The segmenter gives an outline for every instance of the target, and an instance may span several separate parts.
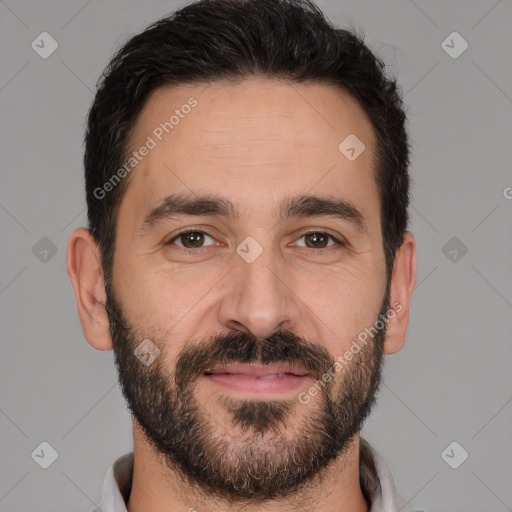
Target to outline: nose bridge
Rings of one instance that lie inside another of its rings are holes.
[[[298,316],[298,309],[293,295],[285,282],[284,268],[278,256],[270,246],[265,249],[254,240],[249,237],[238,246],[234,264],[235,268],[230,274],[230,285],[226,289],[219,312],[221,323],[233,329],[250,331],[256,337],[263,338],[268,336],[288,324],[288,328],[295,322]]]

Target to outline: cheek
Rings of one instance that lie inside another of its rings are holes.
[[[212,289],[217,280],[206,278],[197,280],[197,285],[192,285],[193,280],[183,272],[173,272],[167,268],[163,270],[148,263],[138,266],[125,264],[123,270],[119,272],[120,279],[115,283],[116,295],[120,300],[125,314],[142,338],[148,338],[156,344],[165,354],[165,366],[171,366],[190,339],[195,339],[197,335],[196,331],[206,313],[205,308],[209,303],[206,297],[208,291]]]
[[[128,259],[118,258],[115,276],[115,289],[132,318],[139,319],[144,325],[169,329],[185,315],[208,289],[208,279],[195,279],[177,266],[173,269],[168,262],[160,263],[155,261],[156,255],[135,253]]]
[[[303,302],[313,313],[312,317],[317,324],[321,332],[321,338],[326,349],[335,357],[343,353],[350,348],[352,341],[367,328],[373,325],[378,317],[382,300],[383,281],[382,276],[377,276],[372,272],[364,272],[360,270],[349,271],[344,269],[345,271],[330,275],[327,280],[322,279],[310,280],[298,295],[310,298]]]

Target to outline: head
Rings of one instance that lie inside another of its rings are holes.
[[[334,28],[313,4],[296,0],[213,0],[196,2],[161,20],[127,42],[114,57],[102,76],[88,119],[84,157],[89,229],[78,228],[70,237],[68,263],[84,333],[92,347],[114,350],[121,386],[135,421],[163,462],[203,490],[236,499],[269,499],[295,492],[347,451],[374,404],[384,355],[396,352],[404,345],[410,298],[416,279],[414,237],[407,231],[409,190],[409,152],[403,106],[395,82],[385,76],[384,67],[354,32]],[[236,364],[287,367],[282,385],[256,390],[223,381],[217,370]]]

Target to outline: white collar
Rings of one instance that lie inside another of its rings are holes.
[[[394,481],[390,472],[379,453],[366,441],[360,438],[360,478],[363,491],[369,498],[371,502],[370,512],[410,512],[401,496],[397,492]],[[98,512],[127,512],[126,504],[128,500],[131,489],[133,472],[134,456],[133,452],[129,452],[112,463],[108,470],[104,481],[102,499]]]

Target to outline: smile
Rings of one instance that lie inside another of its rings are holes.
[[[308,372],[289,365],[233,364],[227,365],[220,365],[207,369],[203,375],[209,382],[226,390],[247,394],[262,395],[276,394],[279,395],[296,390],[303,386],[311,377]]]

